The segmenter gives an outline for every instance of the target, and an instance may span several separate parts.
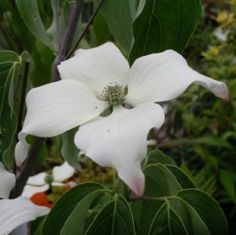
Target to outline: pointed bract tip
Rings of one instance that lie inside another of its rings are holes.
[[[140,181],[138,186],[137,184],[135,187],[131,188],[131,189],[136,196],[138,197],[142,197],[144,193],[144,188],[142,185],[140,188]]]
[[[230,97],[228,92],[223,98],[224,101],[229,102],[230,101]]]
[[[142,197],[144,193],[145,185],[145,178],[143,173],[140,169],[140,171],[136,172],[136,174],[126,174],[126,177],[122,177],[120,174],[119,176],[130,189],[137,197]]]

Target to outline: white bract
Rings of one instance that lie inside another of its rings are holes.
[[[216,38],[221,42],[226,42],[227,40],[227,39],[229,32],[228,30],[223,30],[222,28],[218,27],[218,29],[217,27],[213,33]]]
[[[63,163],[63,164],[59,166],[55,166],[52,171],[52,176],[45,172],[42,172],[30,177],[29,178],[24,188],[22,195],[23,196],[30,198],[35,194],[38,193],[45,192],[50,188],[50,184],[53,186],[66,186],[66,184],[62,182],[64,181],[71,178],[75,173],[75,169],[72,167],[66,162]]]
[[[145,56],[137,59],[131,67],[116,46],[110,42],[98,47],[86,50],[80,49],[76,51],[75,56],[61,63],[58,67],[62,80],[33,89],[29,92],[26,99],[27,107],[27,113],[22,131],[19,135],[19,142],[16,149],[16,161],[19,165],[25,158],[28,146],[25,140],[26,134],[42,137],[53,137],[79,125],[80,127],[74,138],[76,146],[80,149],[89,157],[101,166],[110,166],[116,169],[120,178],[129,186],[132,191],[138,195],[142,195],[144,190],[144,176],[140,166],[147,152],[147,135],[152,127],[160,128],[164,121],[164,113],[162,107],[155,103],[171,100],[182,94],[192,83],[197,83],[211,91],[217,96],[228,100],[228,91],[225,84],[202,75],[190,68],[184,58],[176,52],[171,50]],[[113,110],[110,115],[104,115],[104,111],[112,105]]]
[[[28,198],[24,197],[19,197],[15,199],[7,199],[11,191],[15,184],[15,175],[7,171],[0,161],[0,198],[5,198],[0,200],[0,234],[8,234],[14,229],[20,225],[35,219],[38,217],[46,215],[49,211],[49,209],[45,207],[37,206],[31,202]]]
[[[4,199],[9,197],[10,192],[15,185],[16,181],[15,175],[14,174],[7,171],[2,163],[0,161],[0,198],[4,198]]]

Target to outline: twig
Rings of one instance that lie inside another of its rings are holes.
[[[59,76],[56,65],[60,63],[65,57],[69,50],[70,49],[74,34],[77,23],[81,12],[81,9],[83,0],[76,0],[76,1],[72,9],[71,14],[68,25],[66,29],[61,43],[59,51],[54,63],[53,72],[52,76],[51,81],[55,81],[59,79]],[[16,184],[10,195],[10,198],[15,198],[21,195],[23,191],[25,185],[29,177],[34,166],[41,147],[43,143],[44,139],[36,137],[34,142],[30,149],[30,150],[24,164],[22,168],[18,169],[20,171],[16,180]]]
[[[56,81],[60,80],[60,76],[57,67],[60,63],[61,61],[65,60],[66,56],[66,55],[70,49],[73,39],[76,27],[79,20],[80,14],[82,9],[83,1],[84,0],[76,0],[76,1],[72,9],[69,21],[69,23],[66,29],[60,45],[59,51],[54,62],[53,71],[52,81]]]
[[[79,45],[81,41],[86,34],[95,17],[99,11],[103,4],[105,0],[101,0],[97,6],[95,10],[91,16],[86,26],[80,36],[78,40],[75,45],[66,56],[66,58],[68,58],[72,55],[75,50]]]
[[[13,190],[11,191],[10,198],[15,198],[19,196],[20,196],[29,177],[32,173],[33,168],[36,162],[36,157],[39,153],[44,139],[36,137],[38,138],[35,138],[35,141],[32,146],[29,152],[28,157],[25,162],[18,177],[16,181],[16,184]]]

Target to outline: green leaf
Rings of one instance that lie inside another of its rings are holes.
[[[44,223],[42,227],[42,232],[44,235],[59,234],[65,223],[68,218],[73,211],[76,205],[85,197],[89,194],[95,191],[103,189],[103,186],[100,185],[95,183],[87,183],[76,186],[69,191],[62,195],[62,197],[57,201],[55,205],[45,219]]]
[[[11,90],[14,88],[11,88],[12,84],[16,84],[17,76],[19,76],[19,67],[21,64],[21,59],[15,52],[6,50],[1,50],[0,53],[0,72],[1,76],[0,85],[0,89],[2,90],[0,94],[0,112],[1,114],[5,111],[3,110],[4,102],[7,101],[12,109],[13,104],[8,102],[12,100],[9,96],[9,92],[10,88]]]
[[[34,87],[35,87],[43,85],[50,82],[51,72],[51,68],[53,61],[55,58],[55,56],[51,50],[46,46],[38,41],[37,41],[34,49],[32,53],[35,63],[35,68],[33,72],[32,71],[31,82]]]
[[[199,0],[141,0],[140,3],[138,13],[134,21],[132,26],[133,30],[134,40],[130,54],[130,59],[131,65],[135,59],[141,56],[149,54],[163,51],[167,49],[173,49],[181,53],[186,46],[196,26],[201,15],[201,5]]]
[[[217,201],[209,195],[202,191],[195,189],[187,189],[178,193],[177,196],[184,200],[186,202],[194,209],[204,222],[212,235],[217,235],[228,234],[228,227],[226,218],[224,214]]]
[[[179,235],[191,234],[196,235],[200,234],[205,235],[210,235],[210,234],[206,226],[202,221],[200,217],[196,214],[192,208],[187,206],[185,203],[177,199],[170,202],[168,200],[158,211],[154,219],[150,228],[149,235],[174,235],[177,230]]]
[[[61,152],[64,159],[72,166],[78,170],[81,170],[80,164],[78,158],[78,154],[79,152],[74,143],[74,138],[76,131],[77,133],[78,128],[73,128],[75,129],[70,130],[65,133],[61,135],[62,141],[62,145]]]
[[[99,45],[105,43],[109,40],[111,36],[108,26],[102,13],[99,12],[95,18],[93,27],[94,35],[95,33],[96,43]]]
[[[223,186],[233,202],[236,204],[236,176],[235,172],[234,172],[227,170],[221,170],[220,173],[220,181]]]
[[[146,181],[145,195],[152,196],[167,196],[176,194],[176,193],[182,189],[181,185],[178,181],[173,173],[165,166],[158,163],[159,164],[155,164],[149,165],[147,166],[144,172],[145,173]]]
[[[34,36],[40,41],[51,49],[54,50],[56,49],[50,39],[47,33],[41,18],[38,5],[37,0],[16,0],[16,4],[22,18],[24,22]]]
[[[155,215],[158,210],[163,204],[164,203],[163,201],[155,200],[140,200],[132,202],[131,207],[133,213],[137,235],[141,235],[148,234],[149,229],[152,221]]]
[[[223,213],[217,202],[211,197],[207,194],[202,191],[195,189],[187,189],[179,192],[176,196],[170,197],[165,199],[165,203],[160,208],[157,212],[153,220],[149,231],[149,235],[168,235],[175,234],[184,235],[191,234],[196,235],[200,234],[205,235],[217,235],[228,234],[227,222]]]
[[[157,163],[173,165],[175,166],[176,164],[174,160],[159,150],[154,150],[152,151],[148,154],[147,159],[146,165],[151,164]]]
[[[78,203],[75,208],[70,215],[66,221],[60,233],[60,235],[68,235],[66,234],[75,235],[83,235],[84,233],[84,227],[86,219],[86,216],[90,207],[92,203],[97,197],[102,195],[103,194],[108,192],[107,190],[103,189],[104,190],[99,190],[92,192],[89,194]]]
[[[131,47],[132,39],[132,22],[136,9],[134,0],[106,0],[103,5],[101,9],[102,13],[104,16],[108,25],[110,31],[122,49],[128,54],[129,51]]]
[[[145,196],[145,200],[134,202],[132,204],[132,210],[134,215],[135,223],[137,230],[137,234],[141,235],[148,234],[149,228],[154,217],[159,208],[163,205],[164,201],[163,200],[150,200],[147,198],[155,196],[163,197],[162,199],[166,196],[170,196],[174,195],[178,192],[184,188],[190,187],[194,187],[192,181],[185,175],[181,169],[174,165],[170,165],[169,163],[174,163],[172,159],[168,157],[159,151],[154,151],[150,153],[150,157],[155,161],[150,162],[160,162],[157,164],[149,164],[146,168],[144,172],[146,177],[146,183]],[[159,163],[162,162],[163,164]]]
[[[10,168],[12,167],[14,155],[13,153],[14,149],[13,148],[14,146],[18,119],[17,117],[19,105],[19,98],[21,95],[21,86],[22,62],[23,58],[14,52],[10,51],[6,51],[2,50],[4,51],[0,51],[0,73],[1,77],[0,82],[0,139],[0,146],[1,160]]]
[[[13,63],[18,61],[19,57],[14,51],[6,50],[1,50],[0,53],[0,73],[4,73],[2,72],[9,70],[12,66]],[[3,82],[3,80],[2,76],[0,81]]]
[[[183,235],[188,235],[188,234],[181,220],[175,212],[170,208],[169,207],[168,203],[166,203],[162,205],[162,206],[158,211],[151,225],[150,230],[148,234],[151,235],[166,235],[173,234],[174,231],[174,234]]]
[[[93,222],[88,229],[85,234],[88,235],[96,235],[100,234],[105,235],[136,235],[135,231],[133,218],[132,213],[130,207],[128,203],[123,196],[119,195],[115,195],[114,200],[113,200],[103,207],[101,211],[98,213]]]
[[[184,173],[181,169],[175,166],[171,165],[165,165],[171,172],[176,178],[180,184],[183,189],[188,188],[195,188],[195,186],[191,179],[185,174]]]
[[[138,233],[140,235],[144,234],[155,235],[173,235],[177,234],[182,235],[188,234],[199,235],[197,234],[210,235],[227,234],[227,223],[224,215],[221,209],[215,200],[210,196],[204,192],[194,188],[195,186],[186,174],[181,169],[174,165],[167,164],[163,161],[164,164],[159,163],[147,165],[144,171],[146,179],[146,186],[144,199],[140,201],[132,203],[132,208]],[[217,223],[217,228],[213,228],[215,223]]]

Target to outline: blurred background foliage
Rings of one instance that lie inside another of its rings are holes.
[[[236,234],[235,222],[236,218],[236,99],[236,0],[205,0],[202,1],[204,9],[202,18],[187,47],[184,51],[184,55],[193,68],[215,79],[225,81],[230,89],[230,101],[226,103],[216,98],[205,89],[201,89],[197,86],[192,87],[178,99],[167,105],[167,119],[164,127],[158,132],[154,131],[152,137],[156,139],[157,147],[175,159],[181,167],[192,179],[197,186],[215,197],[221,204],[229,220],[231,234]],[[0,0],[0,49],[5,50],[0,53],[0,153],[1,159],[10,169],[13,165],[13,151],[25,112],[24,99],[27,89],[50,82],[52,66],[63,32],[68,21],[70,7],[73,1],[67,0],[37,1],[25,0],[26,4],[19,0]],[[131,62],[140,55],[137,42],[139,29],[130,26],[135,17],[138,0],[123,1],[123,8],[108,3],[103,6],[80,43],[80,47],[87,48],[99,45],[109,40],[115,41]],[[109,169],[103,170],[84,158],[78,157],[78,150],[74,147],[73,140],[74,129],[59,137],[49,139],[43,144],[38,162],[38,171],[44,170],[61,161],[61,155],[80,171],[81,182],[95,180],[104,183],[109,183],[114,176],[114,172]],[[98,1],[87,0],[84,5],[83,13],[78,24],[73,44],[75,46],[88,22],[92,13],[98,4]],[[153,51],[151,38],[147,38],[150,42],[145,54]],[[163,46],[157,50],[165,49],[165,44],[159,44]],[[134,38],[131,37],[133,29]],[[121,27],[116,27],[117,23]]]

